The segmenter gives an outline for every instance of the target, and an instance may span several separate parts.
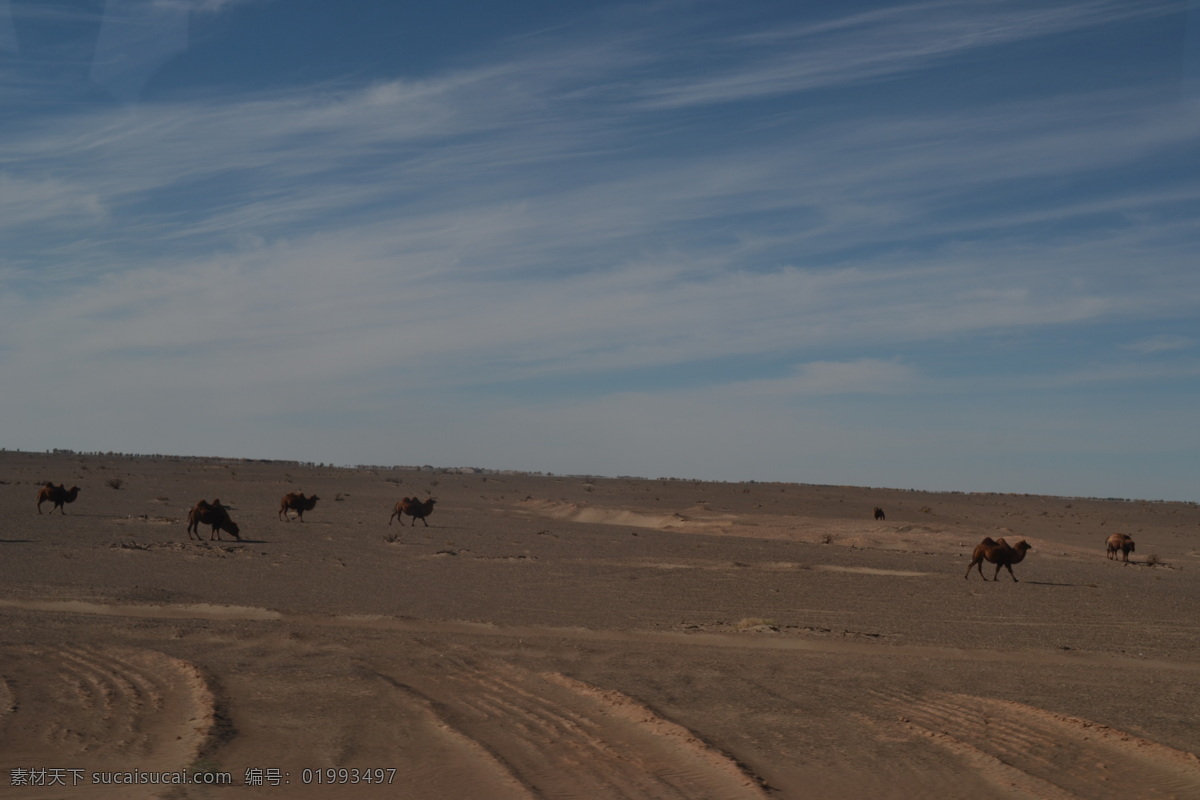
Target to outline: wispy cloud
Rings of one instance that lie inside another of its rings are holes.
[[[608,11],[602,25],[557,27],[416,78],[331,76],[319,85],[24,116],[0,132],[0,366],[35,378],[11,395],[32,414],[71,413],[71,385],[124,410],[132,387],[165,409],[156,436],[177,435],[166,419],[188,409],[247,443],[254,429],[313,419],[331,448],[344,428],[391,418],[400,405],[445,422],[448,407],[493,390],[528,405],[539,391],[562,425],[634,415],[661,420],[684,398],[709,422],[744,407],[782,425],[800,406],[812,426],[828,423],[866,453],[888,435],[859,436],[847,410],[882,400],[919,415],[911,400],[975,390],[982,409],[992,388],[1027,391],[1162,380],[1171,372],[1093,370],[1113,346],[1042,352],[1038,337],[1120,322],[1135,331],[1128,351],[1177,363],[1192,340],[1136,332],[1164,318],[1190,320],[1200,300],[1193,225],[1200,189],[1178,163],[1195,157],[1198,110],[1133,82],[962,96],[956,103],[830,103],[823,91],[888,80],[899,95],[932,66],[959,65],[990,49],[1179,12],[1178,4],[1068,3],[1019,7],[998,3],[935,2],[766,25],[720,4],[701,5],[691,21],[653,7]],[[524,406],[488,412],[519,427],[536,424]],[[686,374],[686,389],[649,377]],[[190,7],[214,12],[232,4],[207,2]],[[678,445],[689,425],[670,424]]]
[[[642,101],[654,106],[672,108],[749,100],[778,95],[881,80],[915,70],[929,68],[963,53],[1133,19],[1180,13],[1176,3],[1083,2],[1055,5],[949,0],[945,2],[917,3],[747,34],[737,37],[706,37],[699,41],[719,65],[730,52],[755,54],[729,69],[711,70],[692,77],[667,79],[649,83],[641,93]]]
[[[799,396],[857,394],[894,394],[913,390],[919,386],[920,377],[916,370],[895,360],[864,358],[851,361],[814,361],[796,365],[789,376],[783,378],[751,381],[731,386],[735,391],[755,396],[770,394]]]
[[[1124,345],[1124,348],[1144,355],[1188,349],[1195,347],[1197,343],[1196,339],[1176,334],[1162,334],[1140,339]]]

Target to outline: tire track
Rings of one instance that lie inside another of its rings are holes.
[[[445,725],[470,742],[517,780],[529,796],[563,798],[710,798],[714,800],[740,800],[767,796],[763,783],[735,760],[706,743],[690,731],[623,694],[590,685],[557,673],[535,673],[500,664],[477,665],[451,660],[437,680],[415,690],[428,699],[430,708]]]
[[[180,770],[196,759],[214,728],[216,707],[212,692],[195,666],[150,649],[64,646],[47,647],[11,646],[0,649],[0,676],[3,680],[6,705],[0,715],[0,748],[11,766],[65,765],[103,769],[117,769],[135,763],[138,769],[157,771]]]
[[[1028,797],[1067,799],[1200,797],[1200,761],[1194,755],[1087,720],[1059,714],[1016,702],[954,693],[932,693],[919,696],[894,696],[884,703],[900,715],[900,724],[911,733],[922,736],[963,758],[986,780],[997,787]]]

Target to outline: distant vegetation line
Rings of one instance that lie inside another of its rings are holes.
[[[20,454],[106,457],[134,460],[158,460],[218,464],[263,464],[312,468],[429,472],[447,474],[502,475],[539,477],[556,477],[576,479],[650,480],[704,483],[733,483],[804,486],[818,488],[846,488],[930,494],[1030,497],[1045,497],[1050,499],[1081,500],[1133,503],[1182,503],[1186,505],[1200,505],[1193,501],[1176,501],[1140,498],[1055,495],[1014,492],[970,491],[809,483],[793,481],[723,481],[665,476],[651,479],[645,476],[625,475],[611,476],[511,469],[500,469],[476,467],[438,467],[427,465],[336,464],[332,463],[281,459],[241,458],[152,453],[128,453],[116,451],[77,451],[66,448],[53,448],[42,452],[15,450],[0,447],[0,453],[10,452]]]

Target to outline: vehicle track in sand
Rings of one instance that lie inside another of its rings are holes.
[[[6,645],[0,648],[0,747],[9,768],[70,768],[79,770],[172,772],[186,769],[197,760],[215,729],[217,712],[214,696],[201,672],[194,665],[154,650],[128,647]],[[21,796],[43,797],[35,786]],[[163,788],[146,786],[147,797]],[[131,787],[113,787],[114,791]]]
[[[1016,702],[962,694],[940,692],[888,697],[884,704],[897,712],[900,725],[911,734],[923,737],[967,762],[975,775],[1014,796],[1049,800],[1200,797],[1200,761],[1196,756],[1111,727]]]
[[[621,692],[602,689],[559,673],[534,673],[503,663],[471,663],[462,659],[449,659],[436,680],[426,676],[417,684],[395,683],[423,700],[438,720],[461,740],[464,755],[500,768],[526,797],[585,798],[708,798],[720,800],[767,797],[766,785],[735,760],[691,732]]]

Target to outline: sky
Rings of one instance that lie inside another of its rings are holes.
[[[826,2],[679,0],[628,3],[570,0],[327,3],[314,0],[0,0],[0,447],[301,460],[335,464],[466,466],[576,474],[762,481],[1200,501],[1200,0]]]

